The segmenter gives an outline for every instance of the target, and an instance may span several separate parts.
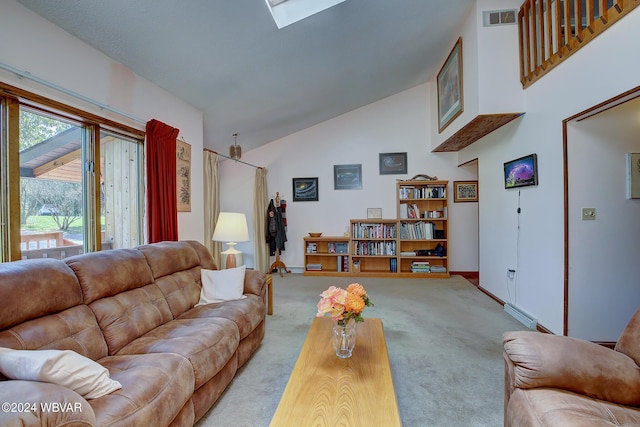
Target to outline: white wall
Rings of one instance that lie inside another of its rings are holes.
[[[640,65],[640,56],[628,54],[624,48],[630,41],[640,38],[640,10],[635,10],[526,90],[525,95],[525,115],[459,152],[461,162],[478,157],[480,204],[480,285],[504,301],[512,301],[538,319],[542,325],[559,334],[563,332],[564,253],[562,120],[639,85],[640,77],[636,71]],[[622,285],[615,300],[627,299],[634,301],[624,306],[618,305],[612,310],[597,299],[611,283],[623,283],[632,272],[629,265],[621,265],[613,253],[607,264],[620,267],[609,270],[607,283],[571,283],[569,311],[574,322],[592,316],[592,323],[603,322],[607,327],[585,330],[571,324],[568,328],[582,338],[614,342],[637,306],[637,294]],[[536,187],[523,188],[519,194],[523,213],[517,216],[518,190],[505,190],[502,179],[503,162],[537,152],[540,184]],[[586,271],[593,269],[592,259],[575,259],[572,269]],[[601,206],[607,203],[598,195],[608,189],[599,184],[589,205]],[[516,265],[518,271],[515,282],[507,281],[506,270]],[[608,240],[614,242],[624,237],[619,231],[612,230]],[[614,173],[594,164],[598,174]],[[594,305],[607,309],[594,311]],[[581,157],[570,161],[586,161]],[[520,226],[518,239],[518,217]]]
[[[619,335],[621,327],[625,325],[629,315],[637,309],[640,296],[638,255],[640,250],[640,199],[626,200],[626,182],[625,153],[640,152],[640,98],[583,121],[570,123],[568,127],[569,189],[569,302],[569,334],[575,336],[586,336],[593,340],[606,341]],[[596,220],[588,221],[581,220],[581,210],[584,206],[596,208]]]
[[[155,118],[181,130],[180,134],[192,147],[192,212],[178,214],[179,239],[202,240],[204,233],[202,194],[203,190],[202,181],[203,116],[199,111],[135,74],[130,70],[47,21],[12,0],[0,1],[0,40],[4,41],[0,47],[0,62],[91,99],[120,110],[142,121],[142,123],[102,110],[90,104],[26,79],[19,78],[13,73],[0,70],[0,81],[28,90],[144,131],[146,121]]]
[[[480,114],[492,114],[524,111],[524,97],[519,80],[518,43],[518,25],[510,25],[483,27],[483,12],[508,9],[519,9],[522,0],[478,0],[471,7],[459,34],[462,39],[462,62],[463,112],[440,133],[438,132],[437,75],[430,81],[432,88],[430,103],[434,113],[431,117],[431,147],[436,148],[473,119]],[[458,37],[451,40],[452,49]],[[444,65],[448,51],[441,61]]]
[[[382,208],[383,218],[396,218],[396,180],[409,178],[421,173],[450,181],[450,191],[454,180],[475,180],[475,168],[457,168],[456,153],[430,153],[430,129],[429,86],[424,84],[242,154],[243,160],[268,168],[268,189],[273,198],[277,191],[287,202],[288,242],[282,259],[289,268],[302,268],[304,264],[303,238],[310,232],[318,231],[328,235],[342,235],[348,228],[350,219],[366,218],[367,208]],[[450,195],[449,247],[450,269],[454,271],[477,271],[477,214],[472,203],[454,203]],[[254,169],[226,159],[221,165],[221,209],[245,212],[251,222]],[[334,190],[333,164],[362,164],[363,190]],[[319,177],[319,202],[292,202],[292,181],[293,177]],[[408,152],[408,173],[404,175],[379,175],[379,152]],[[245,254],[245,263],[253,266],[252,243],[237,245]]]

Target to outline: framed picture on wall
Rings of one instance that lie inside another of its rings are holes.
[[[293,190],[292,190],[294,202],[303,201],[319,201],[318,190],[318,177],[308,177],[306,178],[292,178],[292,182]]]
[[[454,202],[478,202],[478,181],[454,181]]]
[[[349,164],[347,165],[334,165],[334,189],[339,190],[362,189],[362,164]]]
[[[640,153],[626,153],[627,175],[627,199],[640,199]]]
[[[437,76],[438,114],[438,131],[440,133],[458,116],[463,112],[463,95],[462,64],[462,39],[459,37],[456,43]]]
[[[379,175],[394,174],[407,174],[407,153],[405,152],[403,153],[379,153]]]

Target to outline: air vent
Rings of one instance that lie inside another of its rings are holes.
[[[516,23],[517,9],[510,9],[506,10],[484,11],[483,14],[483,23],[484,27],[498,26],[507,25],[515,25]]]

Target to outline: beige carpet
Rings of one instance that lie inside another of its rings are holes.
[[[281,278],[277,273],[274,277],[274,314],[267,317],[266,336],[261,346],[242,369],[213,408],[197,425],[201,427],[233,426],[238,427],[255,427],[268,426],[287,382],[316,311],[319,294],[330,285],[345,287],[354,280],[364,285],[376,306],[365,310],[364,317],[382,317],[401,418],[405,427],[442,426],[501,426],[503,421],[503,367],[501,337],[504,331],[526,328],[504,312],[500,306],[460,276],[453,276],[449,279],[400,279],[313,277],[291,274]]]

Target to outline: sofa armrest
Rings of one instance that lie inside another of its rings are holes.
[[[574,338],[530,331],[514,331],[503,334],[503,343],[506,365],[513,364],[505,373],[511,376],[509,385],[505,384],[505,393],[508,387],[525,389],[542,387],[557,388],[620,404],[636,406],[640,405],[640,369],[632,359],[623,354],[591,342]]]
[[[248,269],[245,271],[244,288],[244,293],[252,294],[264,297],[266,292],[266,280],[267,276],[266,273],[256,270]]]
[[[96,419],[93,409],[85,399],[72,390],[56,384],[32,381],[9,380],[0,382],[0,403],[2,407],[0,411],[0,425],[9,427],[18,426],[38,426],[51,425],[96,426]]]

